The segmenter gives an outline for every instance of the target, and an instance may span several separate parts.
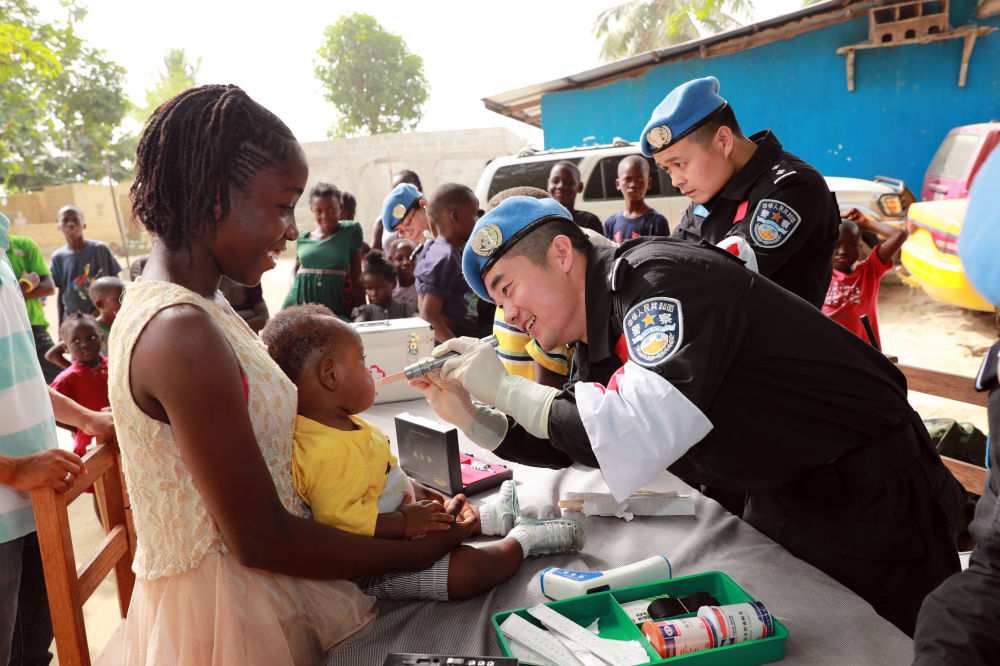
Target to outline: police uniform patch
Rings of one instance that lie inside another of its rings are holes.
[[[762,199],[758,204],[750,221],[749,230],[750,239],[754,245],[764,248],[775,248],[781,246],[794,232],[801,222],[801,216],[790,206],[780,201],[772,199]]]
[[[499,227],[494,224],[488,224],[477,231],[471,242],[471,248],[475,254],[485,257],[489,257],[502,245],[503,239],[503,235]]]
[[[655,367],[672,356],[680,347],[683,335],[683,320],[681,304],[677,299],[666,297],[653,297],[636,304],[626,314],[623,321],[624,334],[630,359],[643,367]]]

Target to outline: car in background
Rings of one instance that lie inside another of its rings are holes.
[[[956,127],[949,132],[937,150],[927,170],[921,190],[921,198],[925,201],[966,198],[975,176],[987,157],[1000,143],[1000,122],[989,122]]]
[[[475,191],[483,205],[497,193],[512,187],[531,186],[546,190],[549,172],[554,164],[560,161],[571,161],[580,169],[584,190],[577,200],[577,208],[593,213],[602,221],[623,209],[623,197],[615,186],[618,164],[625,156],[641,154],[637,143],[616,139],[612,144],[541,151],[527,149],[515,155],[501,157],[489,162],[480,177]],[[841,177],[826,177],[827,186],[836,194],[842,212],[857,208],[874,219],[900,225],[904,224],[907,207],[914,198],[902,181],[881,177],[871,180]],[[650,164],[651,186],[646,198],[648,205],[667,217],[672,229],[678,225],[690,203],[671,183],[669,174],[656,166],[652,158],[647,158]]]
[[[965,217],[968,202],[968,198],[917,202],[909,207],[907,221],[908,238],[901,250],[902,264],[908,273],[907,282],[918,286],[935,300],[967,309],[995,313],[995,307],[973,288],[966,276],[958,254],[958,240]]]

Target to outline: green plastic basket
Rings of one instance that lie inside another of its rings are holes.
[[[784,658],[787,628],[774,617],[774,635],[759,640],[718,647],[703,651],[665,659],[659,656],[640,629],[634,625],[620,604],[660,595],[683,597],[699,592],[707,592],[716,598],[721,606],[755,600],[723,572],[707,572],[699,574],[610,590],[547,603],[546,605],[585,628],[597,620],[599,637],[620,640],[637,640],[642,644],[650,658],[649,664],[680,664],[696,666],[749,666],[779,661]],[[510,646],[499,625],[514,612],[537,626],[543,626],[524,608],[495,613],[492,617],[492,624],[500,647],[505,656],[512,656]],[[681,617],[696,615],[692,613]]]

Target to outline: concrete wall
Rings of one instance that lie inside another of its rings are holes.
[[[380,216],[382,203],[389,190],[393,173],[405,168],[415,171],[421,178],[425,194],[429,197],[437,186],[447,182],[459,182],[474,188],[485,165],[496,157],[515,153],[526,145],[524,139],[511,131],[501,128],[438,132],[420,132],[341,139],[303,144],[310,170],[307,192],[316,182],[326,181],[352,193],[358,200],[357,218],[363,225],[366,241],[371,241],[373,222]],[[296,211],[297,223],[303,231],[311,229],[316,225],[308,208],[308,196],[303,196]]]
[[[857,52],[855,92],[846,91],[845,58],[834,53],[838,47],[867,40],[867,12],[850,21],[727,56],[672,62],[650,69],[641,76],[595,88],[548,94],[541,99],[546,148],[583,145],[585,137],[595,137],[598,143],[610,142],[616,136],[636,141],[653,108],[671,88],[689,79],[713,74],[721,80],[721,94],[730,101],[745,133],[771,127],[787,148],[829,175],[869,178],[878,175],[901,177],[917,192],[934,151],[951,127],[1000,118],[1000,31],[978,39],[970,62],[967,87],[957,87],[963,39]],[[971,22],[1000,27],[1000,17],[975,18],[975,0],[952,0],[951,24],[954,28]]]
[[[31,237],[48,253],[64,244],[64,239],[56,224],[58,210],[64,205],[73,204],[82,210],[86,224],[85,237],[120,246],[122,242],[114,210],[111,192],[107,186],[86,184],[69,184],[49,187],[34,192],[11,194],[0,200],[0,209],[12,222],[12,234]],[[120,213],[127,229],[131,210],[128,198],[129,184],[121,184],[115,189]],[[139,230],[134,228],[132,235],[141,237]]]

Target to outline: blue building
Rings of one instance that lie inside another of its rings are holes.
[[[638,55],[560,79],[485,98],[484,103],[492,110],[542,128],[547,149],[611,142],[615,137],[636,140],[652,109],[673,86],[693,78],[714,74],[721,82],[721,93],[732,105],[745,133],[772,128],[787,149],[815,165],[824,175],[869,178],[880,175],[902,178],[916,192],[936,148],[951,127],[1000,118],[1000,34],[990,34],[1000,27],[1000,0],[911,1],[903,2],[832,0],[790,14],[708,38]],[[944,26],[931,27],[929,34],[906,29],[895,37],[903,44],[887,48],[875,30],[907,26],[907,16],[944,11]],[[871,8],[896,25],[869,25]]]

